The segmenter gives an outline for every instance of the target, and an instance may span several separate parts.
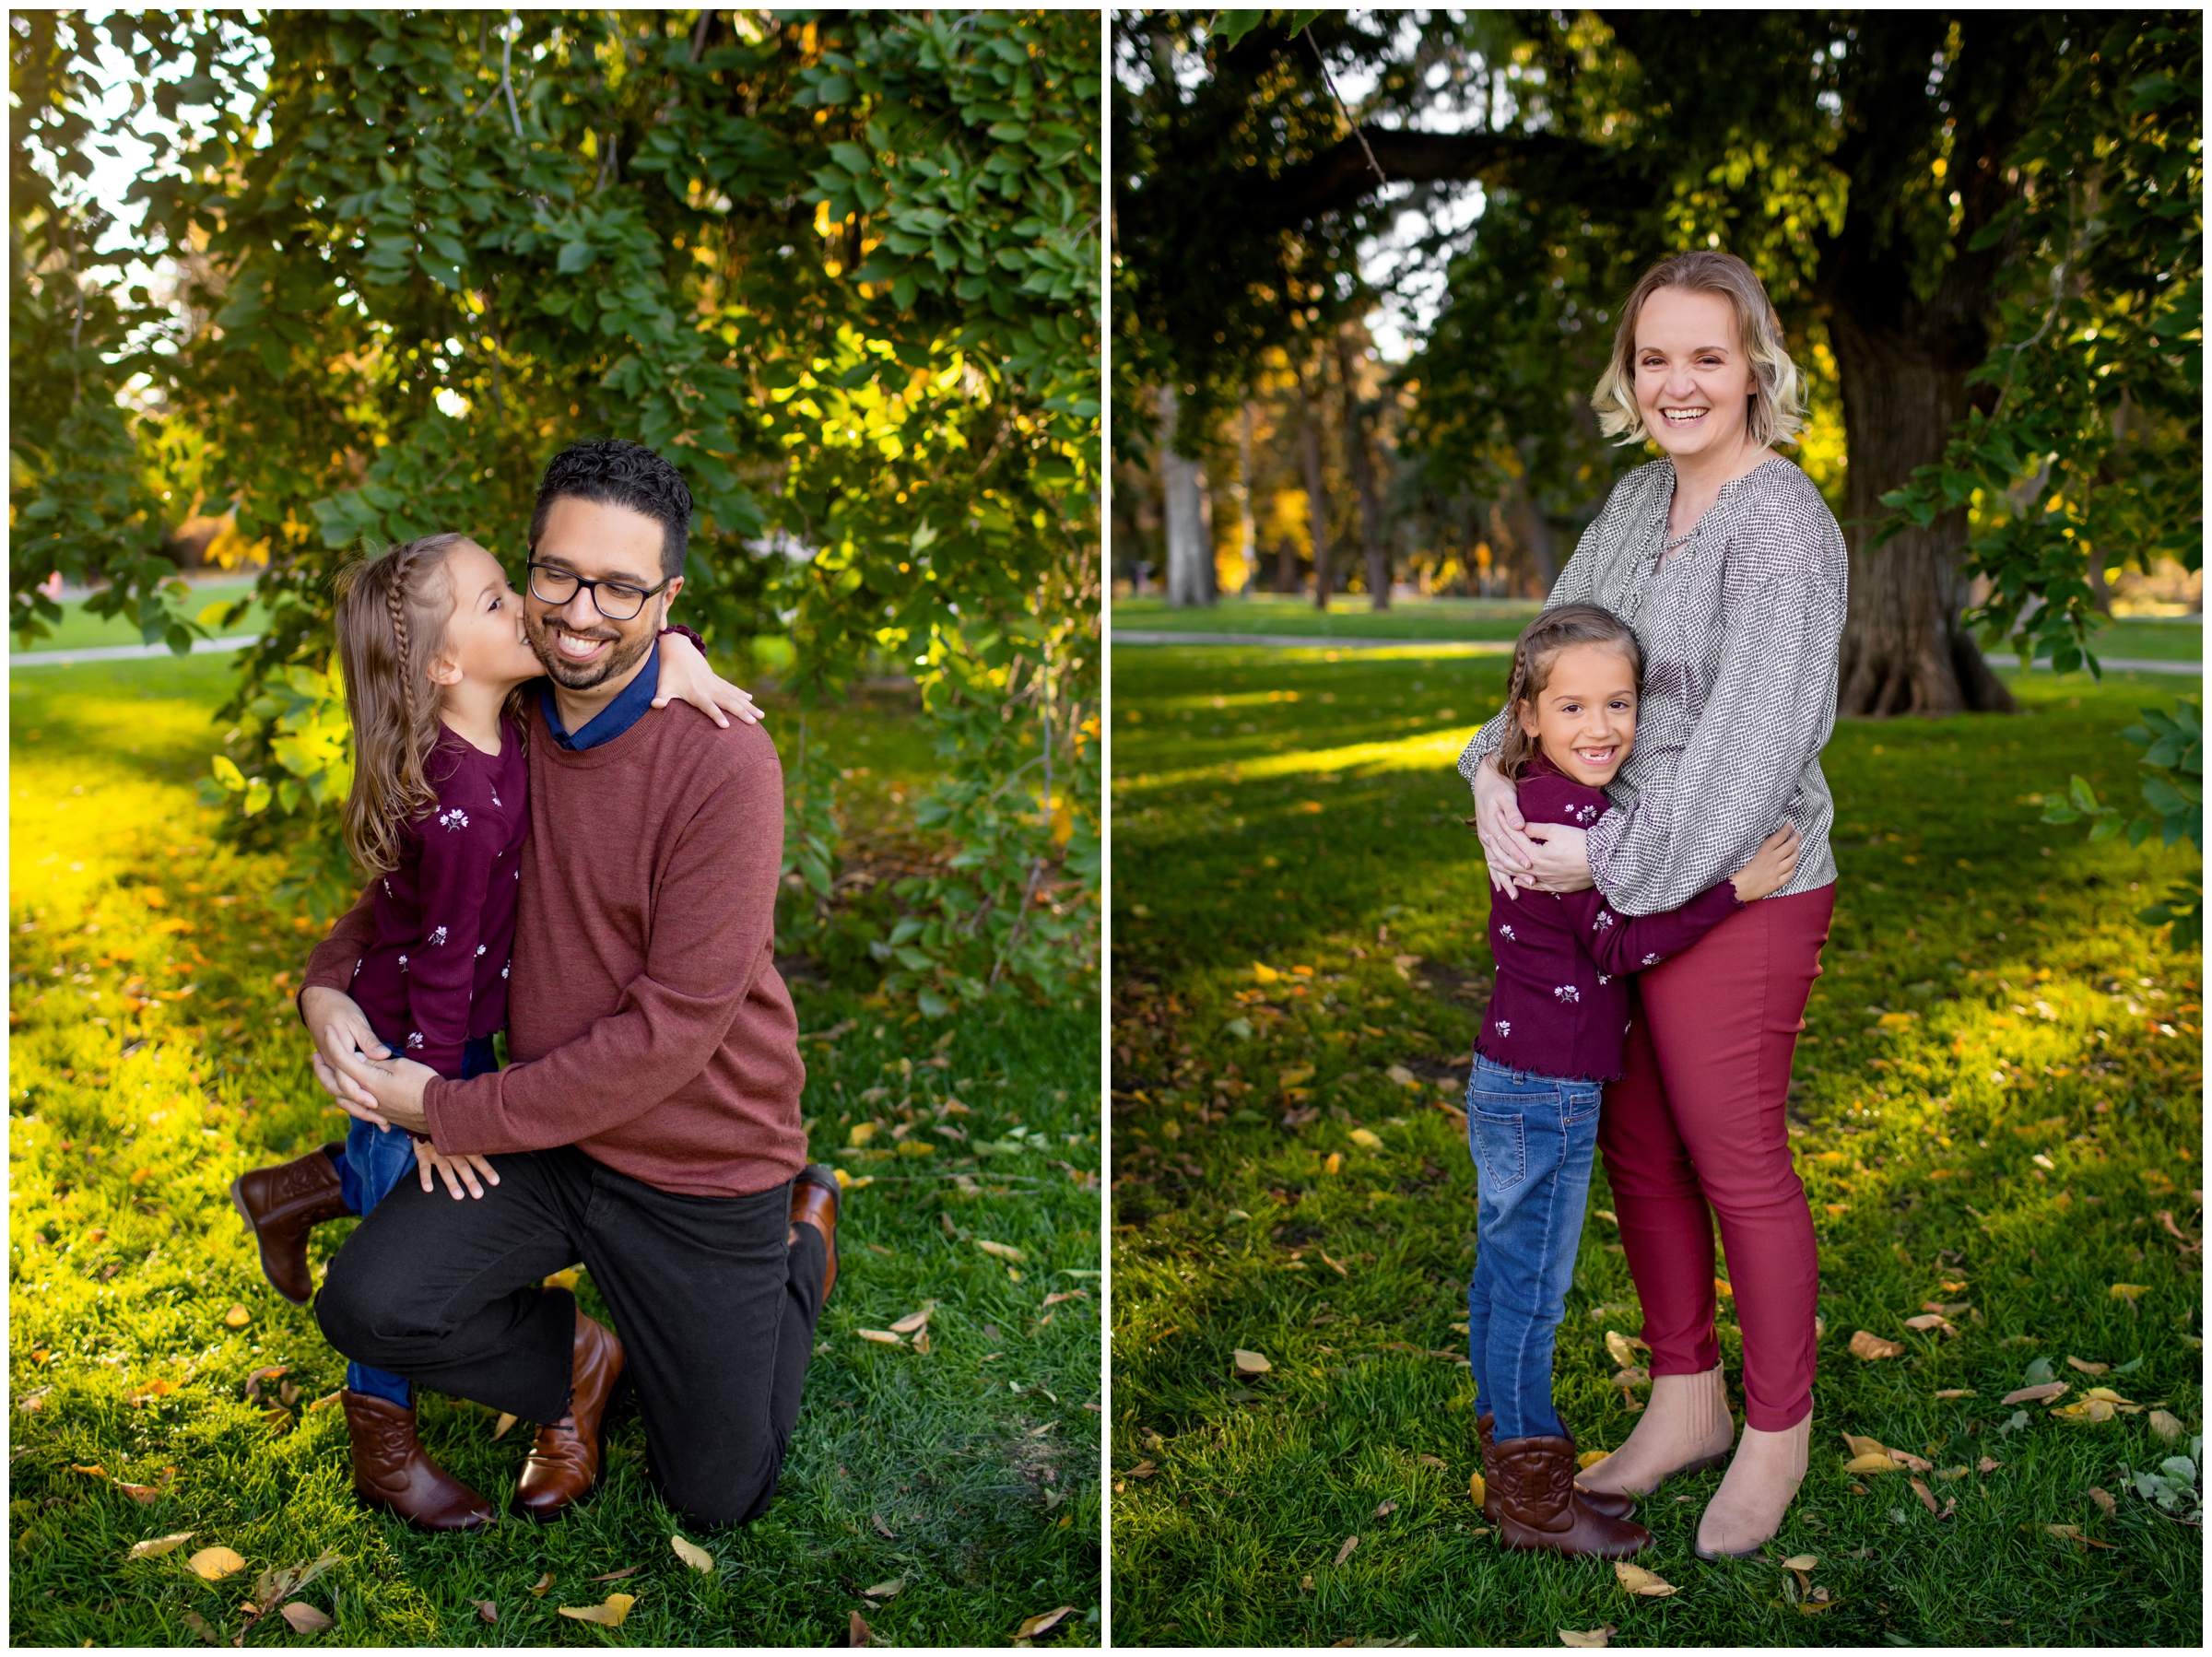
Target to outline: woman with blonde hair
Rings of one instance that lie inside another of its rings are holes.
[[[1620,479],[1547,601],[1599,605],[1630,623],[1646,663],[1636,744],[1607,792],[1615,805],[1587,829],[1524,821],[1513,783],[1496,766],[1509,714],[1478,731],[1462,756],[1495,892],[1598,890],[1621,915],[1646,916],[1677,907],[1746,863],[1771,833],[1794,825],[1803,840],[1793,877],[1634,981],[1623,1078],[1606,1087],[1598,1137],[1652,1352],[1653,1398],[1624,1445],[1580,1478],[1590,1491],[1641,1495],[1673,1474],[1729,1463],[1697,1531],[1700,1555],[1749,1554],[1774,1535],[1806,1471],[1810,1433],[1818,1266],[1810,1209],[1791,1161],[1784,1111],[1792,1054],[1834,906],[1833,804],[1818,759],[1833,724],[1848,564],[1841,527],[1806,475],[1773,451],[1802,425],[1803,384],[1758,276],[1732,254],[1697,251],[1663,259],[1641,278],[1623,307],[1611,361],[1592,394],[1603,430],[1622,442],[1650,440],[1662,455]],[[1714,1330],[1713,1218],[1717,1217],[1743,1341],[1744,1431],[1735,1440]]]

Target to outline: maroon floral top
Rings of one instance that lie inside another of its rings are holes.
[[[450,730],[443,732],[425,769],[439,805],[405,828],[399,864],[375,883],[375,940],[356,966],[350,993],[385,1045],[446,1075],[459,1075],[464,1045],[504,1028],[522,849],[529,831],[527,761],[519,734],[510,721],[501,720],[501,752],[488,756]]]
[[[1730,881],[1724,878],[1676,910],[1633,918],[1617,913],[1595,887],[1563,895],[1523,890],[1516,901],[1494,893],[1488,934],[1498,970],[1494,994],[1476,1040],[1477,1050],[1500,1065],[1541,1075],[1598,1081],[1617,1079],[1623,1074],[1624,1038],[1629,1025],[1627,976],[1687,949],[1741,906]],[[1610,807],[1604,793],[1566,777],[1539,753],[1520,778],[1517,805],[1525,821],[1590,828]]]

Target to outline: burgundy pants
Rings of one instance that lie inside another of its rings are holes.
[[[1817,1244],[1807,1200],[1790,1157],[1785,1109],[1794,1049],[1836,900],[1833,884],[1812,892],[1756,901],[1717,926],[1690,949],[1636,977],[1623,1077],[1605,1089],[1599,1136],[1628,1263],[1641,1299],[1653,1374],[1697,1374],[1716,1367],[1713,1217],[1717,1217],[1743,1340],[1745,1422],[1763,1431],[1785,1431],[1808,1415],[1816,1356]]]

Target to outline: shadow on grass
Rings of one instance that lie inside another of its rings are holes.
[[[189,788],[218,734],[207,716],[227,686],[226,664],[202,659],[41,670],[14,679],[11,1064],[11,1635],[18,1644],[175,1644],[239,1635],[258,1573],[336,1552],[341,1562],[300,1596],[334,1616],[342,1644],[816,1644],[841,1642],[853,1610],[897,1643],[998,1643],[1032,1614],[1076,1604],[1055,1639],[1081,1645],[1098,1639],[1098,1194],[1078,1177],[1097,1165],[1095,1011],[985,1010],[946,1030],[843,986],[799,982],[812,1152],[855,1173],[840,1237],[842,1262],[777,1502],[753,1527],[700,1534],[687,1527],[653,1494],[635,1415],[615,1424],[606,1486],[578,1511],[544,1528],[512,1518],[468,1537],[429,1537],[355,1505],[334,1392],[344,1371],[312,1320],[267,1289],[226,1193],[234,1174],[343,1132],[312,1084],[288,1000],[312,934],[265,904],[276,860],[228,849]],[[458,1401],[428,1398],[421,1417],[432,1452],[495,1501],[510,1496],[531,1431]],[[809,716],[813,737],[849,745],[862,817],[888,819],[924,751],[900,722],[873,708]],[[967,1131],[1002,1152],[987,1158],[947,1138],[925,1157],[844,1148],[855,1122],[926,1124],[957,1095]],[[934,1300],[929,1354],[859,1339]],[[618,1633],[558,1616],[619,1592],[637,1602]],[[183,1563],[211,1544],[237,1550],[248,1569],[209,1583]],[[135,1543],[189,1531],[191,1542],[159,1557],[125,1561]],[[714,1555],[712,1573],[691,1570],[671,1550],[677,1533]],[[270,1616],[253,1625],[255,1644],[300,1639]],[[1022,1250],[1018,1267],[974,1246],[981,1238]],[[772,705],[771,732],[796,734],[796,711]],[[331,1224],[314,1240],[319,1263],[346,1234]],[[244,1395],[253,1372],[276,1365],[259,1401]]]
[[[1452,760],[1502,691],[1502,663],[1414,654],[1135,649],[1116,652],[1114,1525],[1116,1639],[1132,1643],[1557,1643],[1559,1630],[1615,1627],[1624,1643],[2196,1643],[2200,1627],[2198,1534],[2137,1492],[2129,1475],[2198,1451],[2201,967],[2130,918],[2194,861],[2183,852],[2096,846],[2040,824],[2040,795],[2077,771],[2129,798],[2134,756],[2113,734],[2170,686],[2016,680],[2022,718],[1841,726],[1824,758],[1839,803],[1840,909],[1792,1087],[1792,1136],[1821,1238],[1824,1293],[1812,1471],[1769,1560],[1699,1562],[1690,1543],[1717,1472],[1670,1484],[1641,1507],[1672,1598],[1631,1600],[1602,1564],[1500,1553],[1468,1496],[1476,1452],[1463,1354],[1476,1187],[1460,1127],[1442,1111],[1488,972],[1488,893]],[[1601,1178],[1594,1191],[1555,1368],[1561,1410],[1587,1447],[1618,1446],[1641,1393],[1617,1384],[1605,1337],[1641,1324]],[[1998,1402],[2048,1368],[2072,1386],[2060,1409],[2104,1384],[2125,1404],[2100,1425]],[[1927,1474],[1846,1475],[1843,1432],[1874,1437],[1929,1463]],[[1898,1357],[1862,1362],[1846,1349],[1859,1329],[1900,1345]],[[1772,1561],[1810,1553],[1818,1604]],[[1741,1346],[1724,1299],[1720,1334],[1733,1396]],[[1262,1352],[1273,1367],[1256,1381],[1232,1373],[1231,1348]]]

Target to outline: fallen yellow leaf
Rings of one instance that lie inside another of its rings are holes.
[[[612,1594],[600,1605],[584,1607],[558,1606],[559,1615],[581,1621],[610,1628],[618,1628],[622,1625],[635,1601],[634,1596],[619,1592]]]
[[[133,1545],[125,1556],[126,1559],[159,1557],[168,1554],[194,1535],[194,1532],[185,1532],[141,1541]]]
[[[891,1332],[900,1334],[911,1334],[927,1324],[934,1310],[935,1301],[926,1302],[919,1310],[906,1315],[890,1325]]]
[[[1018,1628],[1015,1639],[1032,1639],[1053,1628],[1076,1609],[1070,1605],[1064,1605],[1026,1619]]]
[[[497,1440],[505,1435],[516,1424],[518,1417],[511,1413],[501,1413],[499,1416],[491,1435],[492,1440]]]
[[[852,1125],[848,1136],[848,1145],[854,1147],[864,1146],[874,1137],[877,1130],[876,1122],[863,1122]]]
[[[1618,1332],[1609,1329],[1605,1333],[1604,1343],[1610,1357],[1618,1368],[1629,1369],[1638,1367],[1634,1353],[1639,1349],[1649,1352],[1649,1346],[1639,1338],[1629,1337]]]
[[[1899,1471],[1899,1463],[1893,1462],[1886,1452],[1861,1453],[1846,1463],[1844,1470],[1847,1474],[1859,1475]]]
[[[1295,1066],[1286,1067],[1278,1071],[1278,1085],[1285,1088],[1296,1087],[1305,1083],[1313,1075],[1315,1068],[1312,1064]]]
[[[2061,1396],[2070,1389],[2070,1383],[2053,1381],[2014,1390],[2001,1398],[2000,1404],[2006,1405],[2026,1402],[2038,1402]]]
[[[1912,1489],[1931,1514],[1937,1513],[1937,1505],[1928,1487],[1918,1477],[1913,1477],[1909,1480]]]
[[[305,1602],[294,1601],[282,1606],[279,1614],[295,1632],[304,1635],[316,1633],[334,1627],[334,1621],[328,1615]]]
[[[1610,1452],[1603,1450],[1593,1449],[1581,1451],[1578,1457],[1578,1469],[1586,1471],[1606,1459]]]
[[[1278,981],[1281,976],[1278,971],[1261,963],[1253,962],[1253,970],[1256,981],[1262,984],[1269,984]]]
[[[863,1328],[855,1331],[859,1337],[865,1341],[881,1344],[899,1345],[904,1344],[900,1336],[887,1331],[876,1330]]]
[[[1237,1372],[1241,1376],[1252,1377],[1270,1372],[1272,1366],[1270,1360],[1258,1352],[1240,1348],[1232,1350],[1232,1363]]]
[[[1563,1647],[1580,1649],[1595,1649],[1607,1648],[1613,1629],[1609,1625],[1602,1628],[1582,1631],[1563,1629],[1557,1630]]]
[[[1347,1136],[1353,1143],[1369,1149],[1382,1149],[1382,1142],[1380,1137],[1371,1130],[1361,1127],[1353,1130]]]
[[[1325,1159],[1323,1171],[1333,1175],[1340,1172],[1343,1166],[1342,1153],[1331,1152]]]
[[[1970,1389],[1957,1388],[1938,1391],[1932,1395],[1938,1400],[1945,1400],[1977,1396],[1976,1391]]]
[[[1632,1595],[1655,1598],[1670,1596],[1677,1592],[1676,1588],[1650,1571],[1623,1560],[1616,1560],[1614,1566],[1617,1579],[1624,1589]]]
[[[2147,1423],[2155,1434],[2163,1440],[2170,1443],[2179,1439],[2184,1429],[2179,1419],[2164,1409],[2157,1409],[2150,1412]]]
[[[987,1240],[976,1239],[977,1246],[985,1252],[994,1257],[1018,1263],[1026,1261],[1026,1254],[1019,1248]]]
[[[243,1557],[227,1546],[215,1545],[200,1550],[188,1559],[188,1566],[196,1574],[207,1581],[218,1581],[245,1568],[246,1562]]]
[[[1784,1560],[1783,1564],[1784,1569],[1800,1571],[1809,1571],[1815,1569],[1818,1563],[1818,1557],[1807,1554],[1795,1556]]]
[[[230,1328],[242,1328],[252,1322],[250,1310],[241,1304],[234,1304],[224,1313],[222,1322]]]
[[[1341,1567],[1359,1545],[1359,1537],[1355,1534],[1347,1537],[1335,1556],[1335,1564]]]
[[[863,1590],[863,1596],[871,1600],[885,1601],[896,1596],[906,1585],[905,1579],[901,1576]]]
[[[543,1597],[553,1585],[555,1579],[553,1573],[547,1571],[542,1575],[538,1581],[528,1591],[533,1596]]]
[[[1472,1500],[1478,1508],[1487,1500],[1487,1485],[1482,1474],[1478,1471],[1470,1474],[1469,1490]]]
[[[2085,1360],[2074,1356],[2068,1356],[2065,1361],[2069,1368],[2088,1375],[2100,1375],[2108,1372],[2111,1367],[2108,1363]]]
[[[2134,1302],[2148,1291],[2148,1286],[2120,1283],[2114,1283],[2108,1292],[2112,1298]]]
[[[1418,1088],[1420,1085],[1418,1078],[1406,1066],[1400,1064],[1394,1064],[1386,1067],[1384,1074],[1389,1080],[1404,1088]]]
[[[1879,1337],[1865,1330],[1859,1330],[1853,1335],[1849,1344],[1849,1350],[1863,1360],[1869,1361],[1892,1357],[1901,1355],[1905,1349],[1900,1344]]]

